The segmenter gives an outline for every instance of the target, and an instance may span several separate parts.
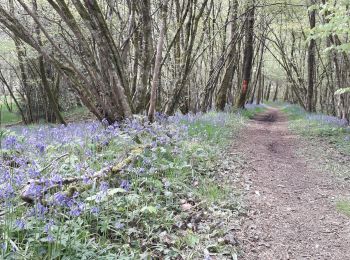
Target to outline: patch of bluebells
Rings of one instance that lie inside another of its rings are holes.
[[[174,155],[181,153],[180,142],[194,138],[189,136],[189,125],[197,123],[208,123],[218,126],[225,126],[228,121],[227,113],[190,114],[186,115],[177,114],[171,117],[166,116],[158,113],[156,122],[152,124],[145,123],[138,119],[129,120],[121,125],[117,123],[110,125],[107,121],[97,122],[74,123],[67,126],[41,125],[30,127],[21,127],[17,126],[10,129],[10,134],[4,137],[1,142],[4,156],[0,156],[0,205],[2,209],[14,208],[23,202],[18,198],[24,186],[31,182],[30,186],[26,193],[32,197],[38,198],[32,206],[25,207],[27,210],[13,222],[17,229],[22,230],[26,228],[27,224],[23,219],[32,219],[46,223],[43,227],[43,232],[48,242],[54,241],[54,237],[50,231],[56,220],[62,213],[71,218],[76,218],[86,213],[98,216],[101,212],[100,208],[95,205],[87,205],[82,195],[77,193],[70,197],[63,192],[63,181],[65,177],[73,175],[82,176],[84,184],[93,184],[91,176],[98,170],[92,166],[97,163],[101,168],[105,166],[112,166],[113,160],[109,161],[104,158],[104,153],[112,149],[112,144],[122,152],[121,147],[125,146],[125,151],[140,144],[134,140],[137,136],[143,145],[151,145],[151,155],[143,159],[142,166],[130,165],[123,171],[129,175],[121,179],[116,185],[128,192],[132,191],[132,174],[140,176],[157,172],[157,150],[163,147],[171,147]],[[97,188],[97,193],[106,196],[108,189],[113,188],[109,182],[101,182]],[[115,225],[115,229],[123,229],[124,224],[118,221]],[[66,161],[75,157],[80,158],[69,165]],[[103,149],[98,151],[93,148],[97,145]],[[68,155],[56,161],[62,154]],[[40,184],[32,181],[37,180]],[[118,154],[114,157],[118,159]]]
[[[327,124],[339,127],[344,127],[348,126],[349,122],[345,119],[341,119],[333,116],[324,115],[320,114],[308,114],[306,117],[307,120],[320,122],[324,124]]]
[[[267,107],[263,104],[256,104],[255,102],[253,103],[249,103],[245,104],[245,108],[247,109],[251,109],[262,108]]]

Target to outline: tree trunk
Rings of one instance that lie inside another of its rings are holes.
[[[270,82],[267,88],[266,95],[265,96],[265,100],[268,101],[269,101],[271,93],[271,91],[272,83]]]
[[[231,45],[227,63],[225,73],[217,94],[216,101],[216,109],[222,111],[224,110],[226,104],[227,98],[228,90],[232,84],[232,83],[237,66],[237,50],[236,46],[238,34],[237,14],[238,12],[238,0],[233,0],[232,6],[231,39]]]
[[[243,72],[242,81],[243,79],[241,93],[237,103],[237,107],[240,108],[244,108],[245,106],[248,90],[251,77],[252,67],[252,63],[254,52],[254,48],[253,43],[254,37],[255,5],[255,1],[253,0],[252,5],[248,5],[246,12],[247,14],[246,24],[245,31],[245,44],[243,64]]]
[[[276,102],[278,97],[278,85],[276,82],[276,87],[273,99],[273,102]]]
[[[28,123],[22,108],[14,94],[13,89],[12,91],[10,84],[11,84],[11,80],[10,83],[8,83],[5,78],[0,69],[0,79],[2,83],[6,86],[7,90],[8,90],[11,97],[15,103],[21,115],[23,123],[25,124],[29,124]]]
[[[308,51],[308,80],[307,101],[307,110],[310,112],[315,112],[315,108],[313,100],[314,92],[315,67],[316,53],[316,43],[315,39],[311,39],[309,44]],[[316,24],[316,10],[317,9],[313,8],[309,15],[310,25],[310,29],[311,29],[315,28]],[[314,0],[311,0],[311,4],[314,4]]]
[[[148,118],[150,122],[154,122],[155,111],[156,107],[157,94],[157,90],[159,87],[161,72],[162,53],[163,51],[164,40],[166,29],[167,10],[168,0],[166,0],[161,4],[162,16],[162,22],[160,26],[160,32],[158,41],[157,50],[154,69],[153,76],[151,92],[150,103],[148,114]]]
[[[142,15],[142,23],[141,27],[143,31],[142,36],[143,36],[142,53],[142,62],[141,79],[141,83],[137,89],[135,94],[133,98],[134,110],[135,113],[139,113],[145,109],[147,104],[146,99],[146,95],[149,82],[151,67],[151,62],[153,53],[152,38],[152,29],[151,6],[151,2],[152,1],[148,0],[139,1]]]
[[[59,110],[58,103],[57,105],[57,100],[55,100],[54,95],[50,87],[49,83],[47,79],[45,67],[44,59],[42,55],[41,54],[38,58],[39,66],[39,71],[41,78],[42,84],[49,100],[50,105],[54,112],[56,117],[59,121],[62,124],[67,125],[62,115]],[[41,38],[40,29],[36,24],[35,29],[35,30],[37,37],[38,45],[43,46]],[[36,0],[32,0],[33,9],[33,13],[37,16],[37,4]]]

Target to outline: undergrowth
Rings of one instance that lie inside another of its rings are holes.
[[[16,123],[22,120],[21,119],[20,115],[15,111],[10,112],[8,109],[5,105],[1,105],[0,103],[0,125],[4,125],[9,124]]]
[[[228,186],[216,177],[215,164],[232,137],[242,128],[245,117],[238,113],[220,113],[212,112],[205,114],[178,116],[167,118],[159,115],[157,123],[150,125],[135,119],[125,124],[108,126],[106,122],[74,123],[67,126],[42,125],[27,127],[14,127],[2,132],[2,143],[0,171],[0,256],[4,259],[104,259],[179,258],[190,259],[205,256],[212,251],[221,251],[233,256],[236,250],[234,244],[227,244],[224,240],[218,245],[210,245],[209,233],[218,229],[217,225],[228,218],[225,214],[236,212],[238,206]],[[129,160],[130,154],[136,154],[125,167],[115,173],[109,168],[118,166],[121,161]],[[105,168],[110,169],[98,178],[94,178],[95,173]],[[35,199],[29,203],[22,201],[23,193]],[[68,178],[81,178],[70,184],[65,183]],[[261,109],[252,107],[248,114]],[[210,219],[211,225],[202,224]]]
[[[326,142],[332,145],[344,153],[349,154],[350,156],[350,128],[347,122],[343,120],[337,118],[333,116],[329,116],[321,114],[314,114],[306,113],[301,107],[294,105],[287,105],[283,107],[283,110],[287,115],[290,121],[290,129],[295,132],[303,136],[310,138],[315,138]]]

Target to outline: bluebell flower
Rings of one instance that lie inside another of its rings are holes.
[[[42,193],[43,189],[44,188],[40,185],[34,184],[36,183],[31,183],[28,190],[27,191],[28,195],[31,195],[33,197],[40,197]]]
[[[85,209],[85,204],[81,202],[75,204],[70,207],[69,215],[74,216],[72,217],[77,217],[81,215]]]
[[[44,153],[45,149],[45,145],[40,143],[36,145],[36,147],[40,154],[41,152],[41,154]]]
[[[15,197],[15,191],[13,187],[10,183],[8,183],[4,185],[0,188],[0,199],[5,200]]]
[[[62,206],[66,206],[69,200],[69,198],[64,194],[60,192],[54,194],[54,204],[57,205]]]
[[[118,221],[117,221],[114,226],[115,228],[119,230],[120,229],[124,228],[125,225],[122,223]]]
[[[107,191],[109,187],[108,183],[106,182],[101,182],[100,187],[100,191],[104,192],[108,192]]]
[[[69,213],[70,216],[76,217],[80,216],[82,212],[77,208],[73,208],[75,209],[71,209]]]
[[[29,170],[28,168],[28,173],[30,178],[35,179],[39,177],[40,177],[40,172],[38,170],[31,168]]]
[[[48,212],[48,208],[41,204],[42,203],[37,203],[35,207],[35,208],[32,209],[29,214],[31,216],[35,216],[39,218],[44,218],[47,212]]]
[[[60,175],[56,174],[52,176],[49,182],[51,184],[49,185],[59,184],[61,187],[63,180],[63,179]]]
[[[46,237],[47,242],[54,242],[55,241],[54,237],[50,234]]]
[[[129,191],[131,184],[131,182],[127,180],[122,180],[120,186],[122,188],[127,191]]]
[[[14,136],[8,136],[3,139],[3,147],[6,149],[12,149],[16,148],[16,147],[18,144],[17,138]]]
[[[25,222],[21,219],[17,219],[15,222],[15,227],[20,230],[23,230],[25,227]]]
[[[52,219],[51,218],[47,224],[46,222],[46,225],[44,227],[44,231],[45,233],[49,233],[51,229],[51,228],[54,224],[54,220]]]
[[[94,215],[98,215],[98,214],[100,211],[101,210],[97,207],[92,207],[90,210],[90,212]]]

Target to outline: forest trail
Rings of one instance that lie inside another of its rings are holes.
[[[306,159],[296,151],[306,145],[300,138],[288,131],[288,123],[286,117],[277,109],[272,108],[257,116],[249,122],[248,126],[242,134],[242,139],[234,148],[241,152],[249,165],[243,174],[245,186],[245,202],[247,206],[247,215],[243,217],[243,226],[238,236],[244,253],[243,259],[251,260],[256,259],[268,260],[281,259],[339,259],[343,260],[350,259],[350,220],[336,211],[336,198],[350,194],[349,184],[342,183],[333,175],[309,166]]]

